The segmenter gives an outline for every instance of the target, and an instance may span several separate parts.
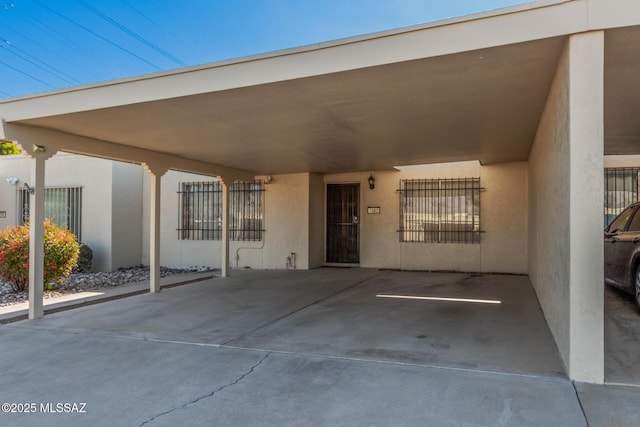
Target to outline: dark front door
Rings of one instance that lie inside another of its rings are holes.
[[[359,184],[327,184],[327,246],[326,261],[330,263],[359,263],[359,224],[360,220],[359,209]]]

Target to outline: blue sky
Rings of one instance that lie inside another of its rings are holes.
[[[438,20],[528,2],[520,0],[274,0],[0,0],[0,98],[4,98],[115,79],[277,50]]]

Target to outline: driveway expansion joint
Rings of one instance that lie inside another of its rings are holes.
[[[327,300],[352,289],[370,280],[383,274],[383,272],[379,272],[371,276],[365,278],[359,281],[354,284],[337,291],[331,294],[314,301],[306,305],[274,319],[250,331],[244,333],[234,338],[228,340],[220,344],[220,346],[226,346],[234,342],[242,339],[260,330],[286,318],[298,313]]]
[[[238,384],[251,374],[272,354],[268,352],[246,372],[244,373],[235,380],[233,382],[223,385],[209,393],[196,398],[188,402],[164,412],[154,416],[138,425],[141,427],[149,423],[154,421],[159,418],[169,414],[179,409],[182,409],[194,404],[198,403],[200,401],[214,396],[218,393],[230,387],[234,386]]]
[[[587,427],[590,427],[589,421],[584,407],[578,391],[576,386],[575,381],[571,381],[572,386],[577,400],[582,414],[583,416]]]

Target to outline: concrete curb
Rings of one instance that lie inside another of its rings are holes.
[[[44,307],[44,314],[46,315],[77,308],[125,298],[127,297],[149,293],[149,281],[147,280],[110,289],[99,290],[103,294],[84,297],[80,296],[76,299],[68,300],[56,303],[51,303]],[[190,273],[166,277],[162,279],[165,283],[161,285],[161,289],[166,289],[194,283],[219,277],[210,271],[199,273]],[[3,314],[0,314],[0,325],[6,324],[28,319],[28,303],[20,303],[27,304],[27,309],[21,309]],[[95,290],[88,290],[88,294]]]

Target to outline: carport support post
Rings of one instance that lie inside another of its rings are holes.
[[[602,383],[604,379],[604,313],[602,224],[604,177],[603,171],[604,129],[604,31],[596,31],[570,36],[569,43],[570,84],[569,93],[570,126],[569,130],[570,210],[569,216],[570,232],[570,308],[569,312],[570,330],[570,350],[569,371],[571,379],[587,382]]]
[[[31,160],[31,184],[35,190],[30,195],[30,203],[29,222],[30,226],[29,249],[29,287],[28,291],[29,295],[29,308],[28,315],[29,319],[35,319],[43,316],[44,261],[44,224],[45,216],[44,212],[45,190],[45,166],[46,156],[40,155],[33,153]]]
[[[229,277],[229,237],[229,185],[222,181],[222,231],[221,242],[222,246],[221,251],[221,277]]]
[[[150,292],[155,293],[160,292],[160,208],[161,186],[161,175],[152,172],[150,183],[150,228]]]
[[[162,164],[162,162],[157,161],[152,163],[143,163],[143,167],[150,176],[150,195],[149,248],[150,278],[150,293],[156,293],[160,291],[160,211],[161,189],[161,177],[167,172],[168,167]]]

